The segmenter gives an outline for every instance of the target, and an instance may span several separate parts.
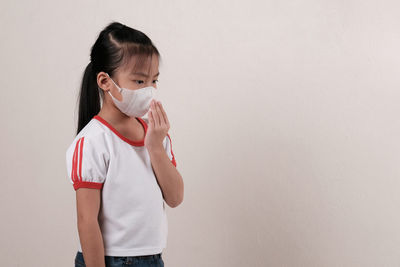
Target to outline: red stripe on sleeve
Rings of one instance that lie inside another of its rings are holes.
[[[82,139],[80,143],[80,151],[79,166],[79,179],[82,183],[82,175],[81,177],[82,169],[82,161],[83,147],[84,137],[80,138]]]
[[[176,167],[176,162],[172,149],[172,145],[171,148],[172,160],[171,160],[174,166]]]
[[[78,141],[76,143],[73,155],[72,164],[71,177],[73,182],[74,182],[78,181],[76,179],[76,160],[78,152],[78,150],[79,138]]]
[[[177,164],[176,163],[175,157],[173,152],[172,149],[172,142],[170,137],[168,133],[167,135],[170,141],[171,152],[172,158],[171,162],[172,162],[175,167],[176,167]]]

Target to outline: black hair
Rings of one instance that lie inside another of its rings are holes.
[[[107,73],[112,77],[117,68],[122,66],[128,63],[132,56],[138,57],[134,65],[141,67],[146,59],[155,55],[160,59],[160,54],[149,37],[140,31],[129,27],[118,22],[113,21],[104,28],[100,33],[97,39],[91,49],[90,57],[90,61],[85,70],[83,75],[79,97],[79,116],[76,134],[78,134],[96,114],[100,111],[101,103],[104,99],[104,91],[98,87],[97,80],[97,74],[102,71]]]

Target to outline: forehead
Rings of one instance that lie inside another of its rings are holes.
[[[126,63],[122,69],[122,71],[126,73],[127,74],[140,73],[144,73],[152,77],[153,76],[158,73],[159,69],[159,60],[157,55],[151,55],[153,56],[145,55],[134,55],[136,56],[132,56],[130,60]]]

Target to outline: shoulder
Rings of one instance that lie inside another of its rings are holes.
[[[72,154],[76,147],[85,145],[85,148],[88,148],[92,150],[103,151],[108,150],[107,146],[107,142],[106,138],[107,138],[106,132],[99,122],[94,119],[92,119],[74,138],[68,147],[66,151],[67,155]]]

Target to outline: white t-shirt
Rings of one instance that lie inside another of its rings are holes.
[[[144,140],[134,141],[125,137],[100,116],[96,115],[89,122],[78,134],[66,151],[66,163],[69,179],[75,190],[82,187],[98,189],[102,190],[101,204],[98,218],[104,244],[105,256],[132,256],[156,254],[161,253],[166,246],[168,231],[168,224],[162,192],[152,168],[149,154],[144,144]],[[172,148],[172,142],[168,133],[163,141],[163,145],[170,160],[176,168],[176,163]],[[147,132],[148,118],[136,118]],[[81,243],[78,251],[82,252]]]

